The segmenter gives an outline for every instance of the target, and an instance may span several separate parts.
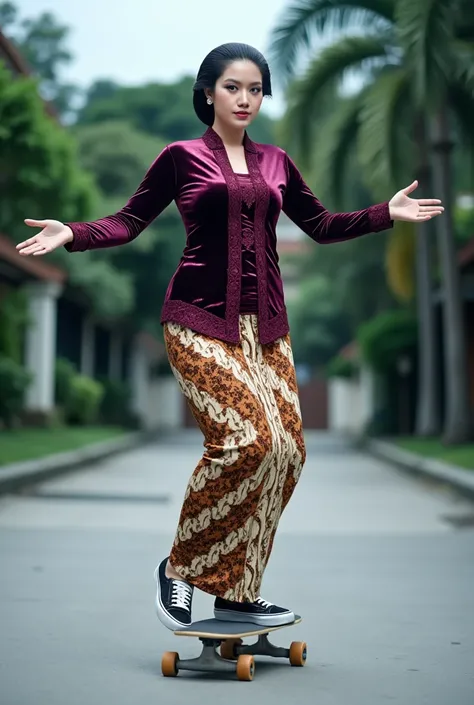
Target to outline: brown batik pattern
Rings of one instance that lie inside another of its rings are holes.
[[[253,601],[258,597],[263,574],[269,558],[280,517],[296,486],[305,458],[302,424],[292,353],[288,335],[264,346],[258,342],[257,316],[243,314],[240,318],[241,343],[233,344],[211,338],[174,323],[166,323],[164,327],[165,341],[172,370],[204,435],[206,450],[188,483],[170,558],[170,562],[181,576],[205,592],[234,601]]]

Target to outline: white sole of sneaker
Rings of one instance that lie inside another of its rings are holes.
[[[214,610],[214,614],[215,618],[221,621],[256,624],[258,626],[268,627],[277,626],[282,626],[286,624],[289,624],[295,621],[295,613],[289,612],[277,615],[259,616],[253,616],[251,617],[247,615],[228,610]]]
[[[165,608],[161,600],[161,588],[159,578],[159,565],[154,572],[154,576],[157,587],[155,601],[155,611],[161,623],[170,630],[173,631],[188,627],[191,625],[189,624],[181,623],[170,615]]]

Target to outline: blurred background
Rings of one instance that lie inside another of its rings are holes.
[[[159,151],[171,141],[199,136],[204,129],[192,110],[192,84],[200,63],[210,49],[225,41],[241,40],[261,48],[271,65],[275,93],[249,131],[254,140],[279,144],[295,159],[320,200],[331,210],[355,210],[386,199],[416,178],[421,182],[415,195],[441,198],[447,208],[444,216],[424,225],[399,224],[391,231],[328,247],[316,246],[282,214],[277,233],[306,428],[397,437],[397,442],[419,452],[459,458],[463,465],[474,466],[472,438],[474,399],[474,144],[474,13],[471,1],[425,3],[290,1],[241,2],[237,16],[215,2],[186,4],[186,21],[151,0],[136,0],[132,13],[107,2],[64,3],[60,0],[19,0],[0,3],[0,321],[0,418],[5,429],[21,426],[27,437],[51,450],[48,426],[55,425],[54,443],[65,446],[119,433],[122,428],[182,427],[192,424],[166,363],[158,317],[164,293],[184,246],[183,228],[173,203],[140,238],[127,247],[72,256],[61,250],[44,259],[22,259],[13,245],[29,235],[23,217],[89,220],[112,213],[124,204]],[[42,447],[8,442],[14,436],[2,433],[2,463],[40,452]]]
[[[202,454],[202,440],[167,363],[159,317],[165,291],[185,244],[184,230],[174,203],[128,246],[71,255],[62,250],[45,257],[20,258],[14,245],[32,234],[23,218],[87,221],[113,213],[124,205],[161,149],[169,142],[199,137],[205,129],[192,110],[192,85],[202,59],[213,47],[232,40],[259,47],[270,63],[274,91],[249,131],[255,141],[276,143],[290,154],[319,199],[331,211],[352,211],[386,200],[418,178],[416,197],[442,198],[445,215],[418,226],[397,223],[393,230],[326,247],[317,245],[282,214],[277,231],[308,453],[305,471],[279,527],[276,549],[266,573],[264,597],[302,613],[301,637],[310,643],[307,669],[289,669],[258,662],[254,695],[260,703],[318,699],[318,705],[377,705],[390,699],[413,705],[471,705],[474,701],[474,531],[474,5],[472,0],[240,0],[235,4],[206,0],[112,2],[108,0],[0,0],[0,705],[71,705],[142,702],[197,703],[223,697],[221,678],[209,678],[181,680],[161,679],[160,652],[176,646],[174,637],[155,620],[153,568],[169,551],[188,478]],[[211,616],[211,596],[196,595],[194,619]],[[241,692],[226,685],[225,702],[242,703]],[[190,656],[199,653],[193,639],[177,646]]]

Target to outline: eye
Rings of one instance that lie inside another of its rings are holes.
[[[236,89],[238,88],[234,85],[227,85],[226,88],[231,91],[234,89],[238,90]]]
[[[252,92],[254,92],[256,94],[260,93],[263,90],[259,87],[254,87],[253,89],[252,87]]]

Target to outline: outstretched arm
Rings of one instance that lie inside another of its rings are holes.
[[[177,177],[173,159],[169,147],[164,148],[148,169],[138,188],[122,209],[116,213],[91,222],[73,222],[63,223],[53,220],[41,220],[25,219],[25,223],[32,227],[42,227],[41,232],[25,241],[18,244],[17,248],[22,255],[44,255],[63,245],[69,252],[118,246],[129,242],[137,237],[173,200],[176,194]]]
[[[383,202],[358,211],[343,213],[330,213],[316,197],[304,181],[293,161],[286,154],[287,174],[288,180],[283,202],[283,210],[297,226],[318,243],[325,244],[349,240],[369,233],[381,231],[391,228],[395,220],[402,220],[416,222],[427,220],[442,213],[441,201],[434,199],[417,200],[409,198],[408,194],[419,185],[416,181],[406,188],[401,190],[389,201]]]
[[[74,235],[73,241],[65,246],[70,252],[109,247],[125,244],[136,238],[172,201],[176,192],[176,174],[174,162],[168,145],[162,151],[150,166],[143,179],[135,192],[121,210],[114,214],[91,222],[81,223],[67,223]]]

